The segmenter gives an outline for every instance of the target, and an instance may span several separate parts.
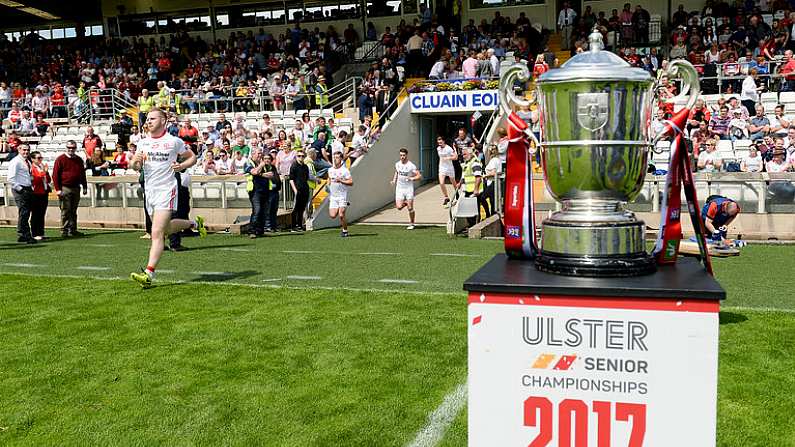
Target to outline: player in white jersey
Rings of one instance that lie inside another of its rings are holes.
[[[408,150],[404,147],[399,150],[400,156],[400,160],[395,163],[395,172],[390,183],[395,186],[395,205],[398,210],[408,207],[410,221],[410,225],[406,228],[413,231],[415,223],[414,198],[414,181],[421,179],[421,174],[413,163],[408,158]]]
[[[333,219],[339,217],[342,229],[341,236],[348,237],[347,223],[345,213],[348,203],[348,190],[353,184],[351,173],[343,164],[343,154],[340,152],[333,152],[333,166],[328,169],[327,173],[329,181],[329,216]]]
[[[190,228],[196,228],[203,238],[207,234],[203,219],[198,215],[195,220],[179,219],[172,219],[172,213],[177,210],[178,188],[175,172],[181,172],[193,166],[196,162],[196,155],[187,148],[182,140],[166,132],[167,114],[159,109],[152,109],[147,115],[146,123],[149,129],[149,136],[139,141],[137,151],[132,161],[132,168],[138,171],[143,170],[145,205],[152,220],[151,244],[147,266],[142,273],[132,273],[130,277],[144,288],[151,287],[157,265],[164,250],[166,236]]]
[[[455,191],[458,187],[455,178],[455,170],[453,162],[458,159],[457,152],[451,147],[447,145],[443,137],[439,136],[437,139],[437,153],[439,157],[438,176],[439,184],[443,194],[443,205],[447,206],[450,202],[445,183],[445,179],[449,179]]]

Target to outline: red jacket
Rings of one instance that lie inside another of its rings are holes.
[[[50,192],[50,185],[51,179],[50,175],[45,168],[38,168],[34,163],[31,168],[32,182],[33,193],[39,195],[44,195]]]

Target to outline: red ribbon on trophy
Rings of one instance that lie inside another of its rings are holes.
[[[658,265],[674,265],[678,256],[680,242],[682,238],[681,219],[681,191],[683,186],[691,220],[703,262],[708,273],[713,274],[711,261],[707,246],[704,225],[701,219],[695,185],[690,165],[690,159],[683,133],[689,114],[689,108],[684,108],[675,114],[667,123],[666,127],[661,136],[670,135],[674,137],[670,150],[670,160],[663,197],[661,213],[661,222],[657,240],[653,252]]]
[[[506,253],[512,258],[521,259],[534,259],[538,252],[535,234],[535,212],[533,200],[531,159],[529,155],[528,126],[516,113],[511,112],[508,116],[508,132],[509,144],[507,150],[506,165],[504,211],[504,245]]]

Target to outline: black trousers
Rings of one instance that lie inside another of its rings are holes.
[[[268,197],[269,192],[265,191],[252,191],[250,194],[250,198],[252,206],[252,211],[250,223],[250,233],[258,235],[262,235],[264,231],[267,211]]]
[[[494,182],[490,183],[492,184],[487,184],[481,194],[482,200],[484,204],[484,208],[486,216],[490,216],[495,213],[497,208],[495,198]]]
[[[17,234],[19,238],[26,239],[32,238],[31,231],[30,221],[33,202],[33,192],[31,187],[22,187],[21,190],[13,190],[14,201],[18,209],[18,213]]]
[[[278,227],[277,219],[277,215],[279,204],[279,190],[272,190],[267,193],[266,217],[265,224],[266,226],[273,231],[276,231]]]
[[[309,188],[298,188],[295,198],[294,207],[292,213],[292,226],[296,228],[303,226],[303,218],[305,210],[309,200]]]
[[[44,236],[45,220],[46,211],[48,206],[48,195],[46,194],[33,194],[32,197],[31,220],[30,222],[31,230],[32,237],[40,236]]]
[[[178,187],[178,194],[177,209],[172,214],[172,219],[188,219],[190,211],[190,197],[189,188],[185,187],[180,184]],[[169,235],[169,246],[174,247],[181,246],[181,241],[182,239],[181,232],[176,232]]]

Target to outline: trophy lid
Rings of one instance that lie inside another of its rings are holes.
[[[567,61],[558,69],[550,70],[539,77],[539,83],[553,82],[593,80],[640,81],[652,81],[651,74],[640,68],[633,67],[615,53],[604,50],[602,33],[595,29],[589,36],[589,50],[578,54]]]

